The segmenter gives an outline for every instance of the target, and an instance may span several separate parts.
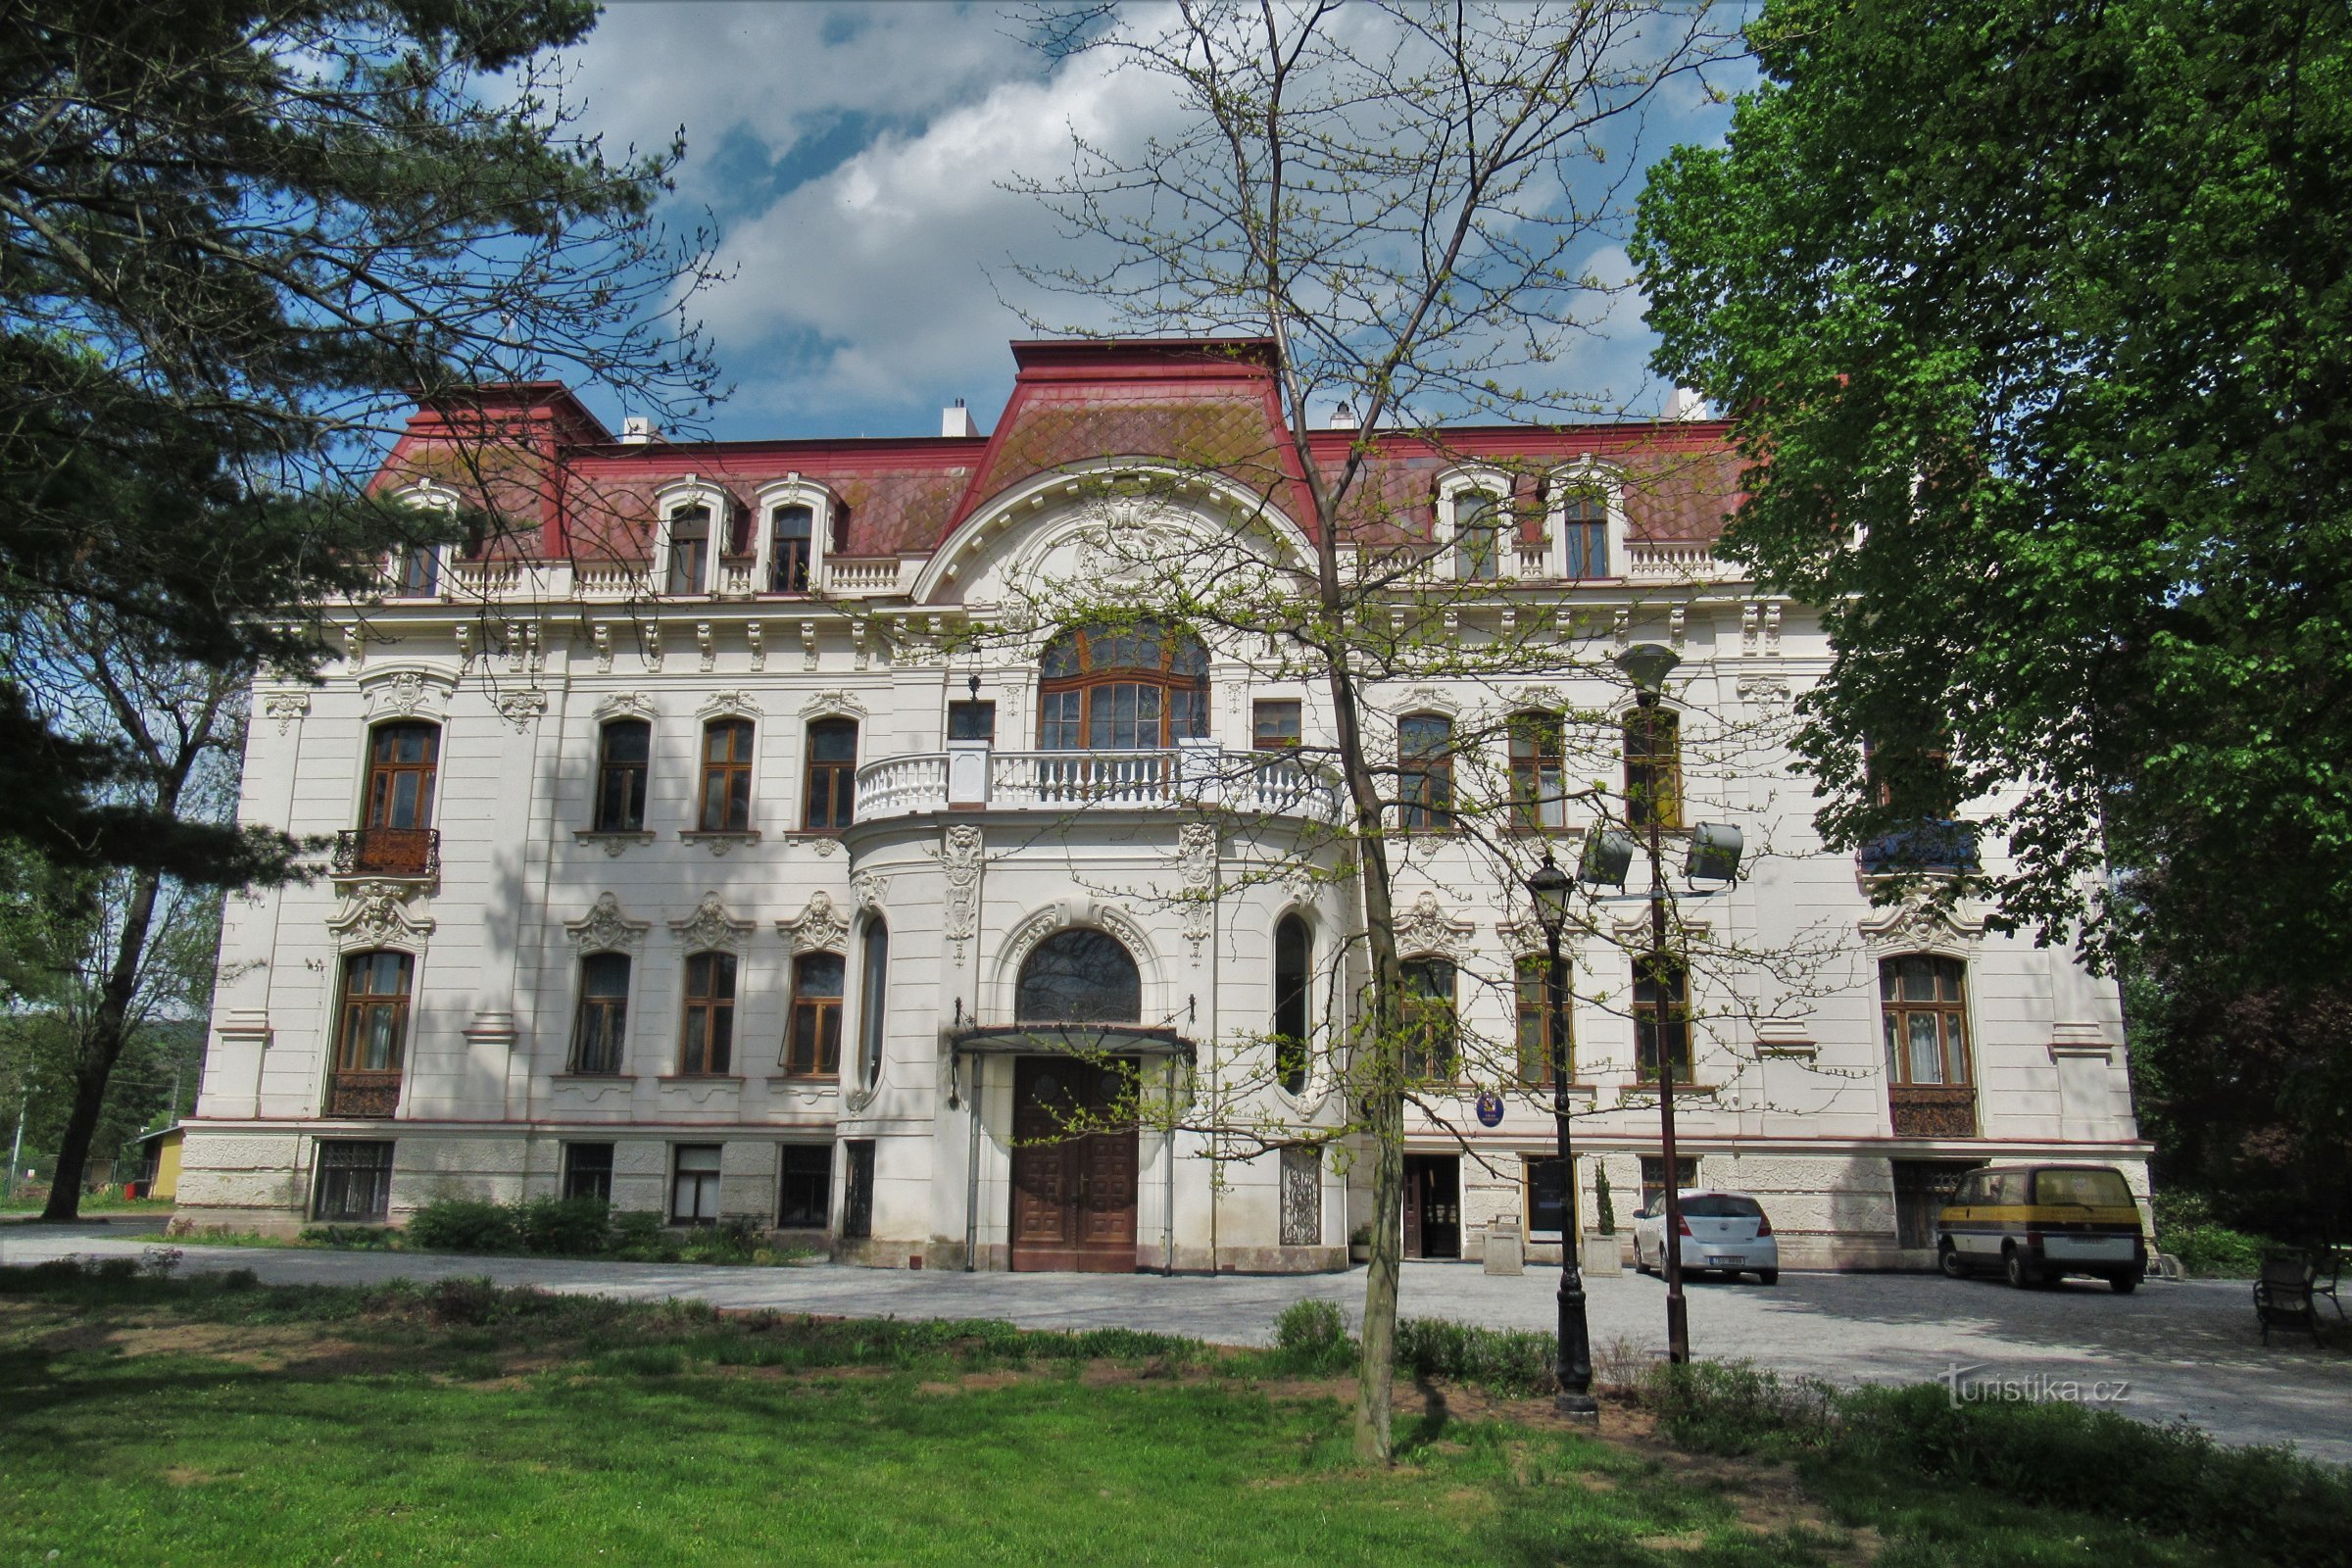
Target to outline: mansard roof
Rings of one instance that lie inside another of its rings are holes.
[[[726,495],[742,519],[763,489],[792,477],[820,486],[833,498],[839,554],[858,558],[928,554],[994,499],[1044,474],[1133,459],[1222,471],[1312,532],[1313,510],[1285,418],[1270,340],[1199,338],[1014,342],[1015,386],[992,433],[961,436],[701,442],[618,441],[559,382],[484,388],[418,407],[376,478],[376,489],[398,490],[425,479],[482,501],[521,525],[507,554],[642,556],[650,547],[661,493],[690,479]],[[1693,542],[1713,538],[1738,498],[1740,465],[1721,420],[1605,422],[1554,427],[1460,426],[1422,435],[1332,429],[1309,432],[1308,452],[1328,479],[1360,445],[1366,461],[1348,507],[1349,537],[1371,547],[1431,536],[1440,479],[1464,467],[1500,467],[1529,501],[1548,468],[1590,466],[1623,474],[1629,537]]]

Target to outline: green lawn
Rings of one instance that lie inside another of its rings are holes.
[[[2185,1541],[2148,1541],[2122,1522],[2018,1506],[1960,1486],[1921,1501],[1878,1476],[1852,1477],[1808,1499],[1786,1465],[1684,1456],[1660,1444],[1599,1440],[1533,1424],[1543,1406],[1496,1404],[1475,1422],[1446,1413],[1480,1401],[1466,1391],[1409,1391],[1401,1463],[1384,1472],[1355,1465],[1334,1385],[1283,1377],[1277,1354],[1233,1355],[1116,1330],[1079,1338],[1020,1333],[1002,1325],[835,1324],[541,1298],[460,1283],[430,1291],[225,1290],[211,1281],[77,1280],[56,1271],[0,1270],[0,1563],[659,1563],[662,1562],[1357,1563],[1631,1565],[2221,1563]]]

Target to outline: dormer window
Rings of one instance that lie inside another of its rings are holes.
[[[814,558],[814,510],[808,505],[792,504],[775,507],[771,513],[768,592],[802,595],[809,591]]]
[[[1485,491],[1469,491],[1458,494],[1453,499],[1455,578],[1465,581],[1492,581],[1501,576],[1501,557],[1507,511],[1499,497]]]
[[[708,578],[711,534],[711,514],[709,506],[697,505],[678,509],[670,514],[663,587],[667,594],[686,595],[704,592]]]
[[[1565,493],[1559,512],[1565,554],[1563,576],[1571,580],[1606,578],[1611,575],[1607,535],[1607,510],[1605,498],[1593,489],[1580,487]]]

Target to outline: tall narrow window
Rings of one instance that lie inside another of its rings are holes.
[[[1453,502],[1455,577],[1462,580],[1494,580],[1499,575],[1504,513],[1497,497],[1481,491],[1458,495]]]
[[[1527,1228],[1530,1235],[1558,1236],[1567,1220],[1568,1185],[1564,1178],[1565,1168],[1559,1158],[1529,1158],[1523,1160],[1528,1192],[1528,1213]]]
[[[807,505],[788,505],[775,508],[771,520],[770,592],[800,594],[809,590],[812,556],[813,511]]]
[[[1682,811],[1682,774],[1678,712],[1655,707],[1636,710],[1626,717],[1623,732],[1628,821],[1636,829],[1680,827]]]
[[[714,1145],[677,1146],[673,1152],[673,1187],[670,1217],[673,1224],[709,1224],[718,1219],[722,1147]]]
[[[864,1239],[871,1236],[875,1164],[875,1142],[869,1139],[844,1142],[845,1196],[840,1234],[846,1239]]]
[[[1563,759],[1563,726],[1560,714],[1537,711],[1513,714],[1508,724],[1509,733],[1514,825],[1526,830],[1556,830],[1566,826],[1566,793]]]
[[[1292,750],[1300,746],[1302,737],[1301,703],[1298,699],[1259,700],[1253,704],[1252,744],[1256,750]]]
[[[838,832],[850,825],[854,817],[858,724],[847,718],[826,718],[808,724],[804,815],[804,829],[814,832]]]
[[[1518,1073],[1521,1083],[1533,1087],[1549,1087],[1552,1083],[1552,1022],[1547,984],[1548,959],[1540,956],[1519,958],[1515,972]],[[1567,1020],[1568,998],[1562,996],[1562,1031],[1558,1041],[1560,1058],[1573,1081],[1574,1072],[1572,1029]]]
[[[1418,958],[1402,962],[1403,988],[1400,1016],[1404,1031],[1403,1065],[1408,1080],[1452,1082],[1457,1070],[1457,1034],[1455,1001],[1455,966],[1445,958]]]
[[[776,1224],[779,1228],[822,1230],[829,1223],[832,1149],[829,1144],[788,1144],[781,1146],[779,1190]]]
[[[1912,955],[1882,960],[1880,968],[1884,1037],[1889,1082],[1898,1085],[1966,1085],[1972,1081],[1966,1038],[1963,965],[1957,959],[1922,955]]]
[[[431,598],[438,594],[439,550],[435,546],[417,545],[404,548],[397,557],[397,591],[403,598]]]
[[[570,1071],[579,1074],[616,1074],[621,1070],[631,963],[627,955],[597,952],[581,959],[581,989],[575,1020]]]
[[[839,954],[811,953],[797,957],[794,964],[794,988],[784,1065],[789,1075],[836,1078],[839,1072],[841,1021],[845,961]]]
[[[743,832],[749,829],[754,726],[746,719],[720,719],[705,725],[699,827],[704,832]]]
[[[651,724],[641,719],[622,719],[606,723],[601,730],[595,830],[599,832],[635,832],[644,829]]]
[[[430,826],[437,768],[439,727],[428,722],[399,722],[377,725],[371,733],[366,826],[371,829],[416,830]]]
[[[1565,577],[1572,579],[1605,578],[1610,575],[1606,542],[1606,510],[1603,498],[1592,490],[1571,491],[1564,499],[1561,507],[1566,549]]]
[[[1398,720],[1400,826],[1407,832],[1438,832],[1452,830],[1452,726],[1450,720],[1439,714],[1409,714]]]
[[[698,594],[705,591],[711,539],[711,515],[709,507],[700,505],[679,509],[670,515],[668,535],[668,558],[665,564],[664,591],[674,595]]]
[[[889,963],[889,939],[886,924],[879,917],[868,920],[862,940],[858,1028],[858,1032],[861,1074],[866,1088],[872,1088],[878,1080],[884,1050]]]
[[[611,1200],[614,1146],[609,1142],[568,1142],[563,1146],[563,1197],[567,1200],[592,1200],[609,1203]]]
[[[1670,1062],[1675,1083],[1691,1082],[1688,973],[1679,960],[1670,955],[1642,955],[1636,958],[1632,1011],[1636,1035],[1638,1074],[1642,1081],[1653,1082],[1661,1078],[1661,1060]]]
[[[387,1117],[394,1113],[399,1096],[409,1015],[414,960],[409,955],[395,952],[373,952],[350,956],[344,962],[341,1008],[328,1108],[329,1115]]]
[[[1274,1004],[1273,1024],[1277,1074],[1284,1088],[1294,1094],[1303,1091],[1308,1077],[1310,1030],[1309,985],[1311,945],[1305,921],[1294,913],[1277,922],[1274,944]]]
[[[685,1076],[713,1076],[729,1073],[737,961],[732,954],[706,952],[692,955],[686,960],[679,1073]]]

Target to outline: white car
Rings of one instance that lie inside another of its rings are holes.
[[[1753,1197],[1742,1193],[1701,1189],[1680,1193],[1681,1236],[1681,1267],[1686,1276],[1719,1270],[1735,1277],[1741,1272],[1755,1272],[1765,1286],[1777,1285],[1779,1273],[1777,1242],[1769,1219]],[[1662,1269],[1664,1259],[1665,1199],[1663,1193],[1635,1217],[1633,1232],[1636,1269],[1644,1274]]]

